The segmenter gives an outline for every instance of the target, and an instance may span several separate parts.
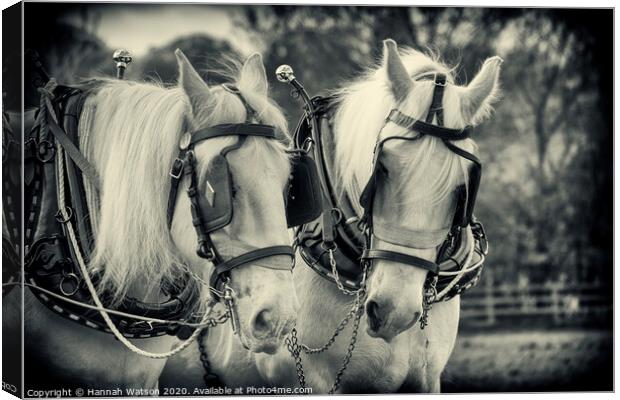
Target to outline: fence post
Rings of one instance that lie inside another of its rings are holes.
[[[529,291],[529,280],[525,274],[519,274],[516,295],[516,299],[520,305],[521,314],[526,315],[532,311],[531,300],[531,295]]]
[[[487,270],[485,278],[485,292],[486,302],[485,300],[486,305],[485,310],[486,308],[486,321],[487,325],[494,325],[496,320],[495,316],[494,301],[493,291],[494,287],[493,282],[493,276],[491,270]]]
[[[552,282],[550,286],[551,292],[551,303],[554,323],[557,325],[560,323],[560,311],[561,313],[560,307],[559,288],[561,284],[558,282]]]

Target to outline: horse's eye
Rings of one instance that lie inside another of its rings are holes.
[[[237,191],[237,187],[234,185],[232,185],[231,190],[231,195],[233,199],[236,197]]]

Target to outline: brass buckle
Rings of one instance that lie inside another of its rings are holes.
[[[175,179],[177,180],[181,177],[184,167],[184,160],[180,158],[177,157],[174,161],[170,171],[170,176]]]

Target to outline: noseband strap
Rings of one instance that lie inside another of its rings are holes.
[[[294,251],[292,247],[287,245],[282,245],[278,246],[274,246],[263,248],[248,252],[239,256],[224,262],[220,264],[216,265],[214,273],[211,275],[210,282],[211,287],[216,287],[221,276],[226,273],[238,267],[264,258],[281,255],[288,256],[292,259],[294,256]],[[271,268],[274,269],[280,269],[285,270],[282,268]]]
[[[422,258],[402,253],[378,249],[365,249],[362,254],[361,258],[366,260],[381,259],[391,261],[408,265],[425,269],[435,274],[439,273],[439,265],[434,262],[426,260]]]
[[[417,249],[424,249],[435,248],[441,245],[445,240],[447,235],[452,227],[450,227],[434,230],[418,230],[386,224],[378,221],[374,221],[372,226],[374,236],[381,240],[392,244],[409,247]]]

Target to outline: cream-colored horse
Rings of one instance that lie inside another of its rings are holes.
[[[338,92],[338,103],[334,121],[335,149],[326,149],[335,161],[337,173],[335,185],[347,193],[350,199],[357,199],[371,172],[374,148],[378,139],[393,135],[410,136],[417,134],[390,123],[385,124],[385,116],[393,107],[414,118],[423,119],[428,112],[433,92],[433,81],[414,81],[416,76],[441,72],[449,76],[443,103],[446,128],[458,128],[478,124],[488,117],[498,92],[498,77],[502,60],[498,57],[489,58],[468,86],[455,86],[451,71],[442,64],[414,50],[397,51],[396,42],[385,40],[382,65]],[[423,331],[416,324],[423,311],[422,296],[427,270],[382,260],[374,263],[368,282],[366,310],[372,309],[371,316],[364,315],[351,360],[343,376],[338,393],[357,393],[408,391],[439,392],[440,376],[452,351],[457,333],[459,314],[459,297],[434,305],[429,316],[429,324]],[[456,206],[455,187],[467,181],[468,161],[450,151],[438,138],[427,136],[415,141],[393,141],[386,144],[381,160],[390,176],[375,200],[374,217],[384,223],[416,230],[434,230],[450,225]],[[352,306],[352,297],[344,294],[331,282],[318,275],[298,256],[294,275],[296,290],[301,306],[296,320],[299,341],[313,348],[322,347]],[[298,385],[295,362],[284,346],[273,356],[248,354],[234,344],[232,349],[222,350],[222,339],[217,334],[209,337],[205,344],[213,369],[224,384],[231,386],[279,386],[294,387]],[[327,393],[332,386],[350,341],[353,326],[350,322],[329,349],[318,354],[302,356],[306,383],[315,393]],[[199,356],[196,348],[187,351],[167,367],[182,372],[187,379],[182,382],[188,386],[202,385]],[[435,250],[417,250],[378,242],[380,248],[406,253],[434,261],[437,255]],[[457,144],[470,152],[476,152],[475,143],[470,138]],[[362,212],[360,204],[354,204],[360,216]]]
[[[399,53],[395,41],[385,40],[382,65],[338,92],[338,105],[334,120],[335,147],[333,154],[337,170],[336,186],[347,192],[349,199],[359,199],[361,190],[370,177],[375,143],[388,136],[414,136],[418,134],[391,123],[385,123],[385,116],[394,108],[416,119],[423,119],[428,112],[434,88],[433,81],[414,81],[415,76],[440,71],[448,76],[443,105],[446,128],[460,128],[478,124],[490,114],[492,102],[496,101],[501,60],[498,56],[486,60],[480,71],[468,86],[455,86],[450,70],[440,63],[416,51],[408,49]],[[428,271],[388,260],[374,261],[369,278],[364,320],[366,331],[359,333],[351,361],[343,376],[339,392],[350,392],[439,391],[441,374],[452,351],[457,332],[459,315],[459,297],[444,303],[435,304],[430,312],[428,325],[423,331],[416,324],[423,311],[423,289]],[[467,181],[468,161],[450,151],[438,138],[426,136],[414,141],[387,141],[380,158],[388,177],[374,201],[373,219],[395,227],[403,226],[413,230],[437,230],[451,224],[456,205],[455,187]],[[299,341],[311,347],[319,347],[328,339],[339,322],[351,307],[351,297],[341,293],[335,285],[321,277],[298,258],[294,272],[296,289],[302,307],[299,312],[297,326]],[[303,356],[307,386],[312,387],[315,393],[324,393],[330,390],[347,348],[352,331],[349,325],[329,350],[320,354]],[[296,385],[293,362],[283,349],[276,359],[264,360],[262,372],[273,384]],[[437,255],[436,249],[418,250],[375,241],[374,247],[401,252],[434,261]],[[476,152],[475,143],[469,139],[456,143],[467,151]],[[360,216],[362,212],[360,204],[353,204]]]
[[[157,85],[115,80],[102,80],[93,90],[85,104],[80,124],[80,148],[95,166],[101,178],[100,196],[96,195],[89,183],[85,181],[96,241],[89,269],[102,272],[101,288],[106,287],[120,297],[126,294],[148,302],[160,302],[162,282],[170,282],[187,268],[201,281],[207,281],[214,266],[196,255],[197,238],[192,222],[189,200],[182,185],[178,198],[171,229],[167,226],[166,205],[170,184],[169,172],[177,152],[182,133],[224,123],[240,123],[246,121],[246,109],[238,96],[220,87],[208,87],[183,54],[176,50],[181,79],[177,88],[166,89]],[[147,389],[155,388],[166,360],[146,358],[130,351],[111,335],[78,325],[52,312],[25,290],[25,388],[71,388],[96,389],[129,387]],[[230,259],[251,249],[290,243],[285,217],[283,193],[288,180],[289,164],[285,142],[249,137],[241,147],[227,155],[234,187],[233,218],[229,225],[212,233],[211,237],[223,259]],[[267,268],[273,262],[291,262],[271,257],[231,271],[230,285],[234,291],[240,327],[240,337],[230,337],[237,344],[242,340],[251,352],[274,352],[294,323],[297,304],[290,271]],[[264,123],[274,125],[286,136],[287,126],[282,113],[267,96],[267,79],[260,55],[254,53],[241,67],[234,83]],[[233,136],[202,141],[195,149],[201,196],[205,195],[203,176],[208,171],[210,161],[225,147],[236,142]],[[156,338],[133,340],[133,344],[147,351],[159,353],[169,351],[180,340],[170,335]],[[20,301],[20,292],[14,289],[2,304],[5,315],[19,310],[14,305]],[[201,285],[204,305],[210,295],[208,287]],[[232,336],[230,324],[221,328]]]

